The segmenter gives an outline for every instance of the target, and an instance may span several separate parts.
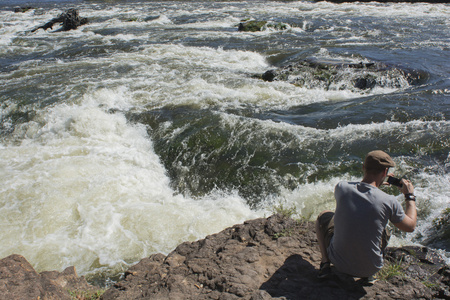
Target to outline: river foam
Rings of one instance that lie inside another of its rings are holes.
[[[249,208],[239,196],[214,194],[197,200],[174,194],[164,170],[153,150],[145,129],[141,126],[129,124],[122,113],[109,113],[103,108],[82,104],[78,105],[60,105],[43,112],[40,120],[44,125],[40,127],[38,123],[31,123],[16,131],[26,135],[18,145],[10,145],[1,149],[2,186],[0,190],[0,223],[2,227],[1,239],[3,243],[0,256],[16,253],[24,255],[40,270],[60,269],[75,264],[81,274],[104,267],[115,268],[126,263],[131,263],[154,252],[166,253],[183,241],[197,239],[221,230],[225,224],[232,225],[260,215]]]

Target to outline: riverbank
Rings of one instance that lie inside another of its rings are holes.
[[[297,299],[395,299],[450,299],[450,268],[438,254],[431,249],[424,247],[389,248],[385,266],[377,275],[378,281],[369,287],[360,280],[335,272],[334,278],[327,280],[316,279],[320,256],[312,222],[294,220],[279,214],[266,218],[262,218],[244,222],[197,241],[182,243],[168,255],[155,254],[143,259],[124,273],[123,279],[105,291],[87,283],[84,277],[79,277],[72,266],[61,272],[48,272],[36,273],[26,259],[18,255],[13,255],[0,260],[0,299],[87,299],[100,298],[105,300],[114,299]]]

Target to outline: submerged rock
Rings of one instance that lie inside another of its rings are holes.
[[[382,63],[368,62],[370,63],[351,63],[338,61],[316,60],[310,59],[290,64],[286,66],[275,69],[269,70],[261,75],[261,79],[268,81],[286,81],[298,86],[310,88],[321,88],[327,90],[367,90],[376,87],[404,88],[410,85],[416,85],[424,83],[429,78],[429,74],[420,70],[414,70]]]
[[[263,21],[249,20],[251,21],[241,22],[238,27],[238,31],[251,32],[255,32],[262,31],[266,28],[270,28],[276,30],[284,30],[288,29],[288,25],[284,23],[279,22]]]
[[[25,6],[27,7],[18,7],[14,8],[14,12],[17,13],[24,13],[30,10],[34,9],[34,8],[30,6]]]
[[[255,32],[263,30],[261,29],[268,23],[265,21],[259,21],[251,20],[253,21],[242,22],[239,24],[238,31]]]
[[[314,222],[298,221],[278,214],[267,218],[262,218],[249,221],[236,225],[197,241],[183,243],[168,255],[154,254],[142,260],[125,272],[124,279],[113,285],[100,297],[103,299],[277,299],[450,299],[450,269],[437,252],[425,247],[387,248],[386,265],[376,276],[380,279],[371,286],[365,285],[363,281],[334,271],[334,277],[327,280],[316,279],[320,258],[320,254],[315,235]],[[0,261],[0,299],[68,299],[72,295],[67,291],[95,291],[95,287],[88,285],[83,278],[77,277],[73,268],[69,268],[62,272],[43,272],[38,275],[22,256],[14,255]]]

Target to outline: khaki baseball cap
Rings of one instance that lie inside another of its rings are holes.
[[[367,169],[383,169],[396,166],[395,165],[395,163],[389,155],[383,151],[379,150],[375,150],[368,153],[365,159],[364,166]]]

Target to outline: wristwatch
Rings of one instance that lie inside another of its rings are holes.
[[[415,195],[411,193],[407,193],[406,195],[405,193],[405,200],[408,201],[416,201],[416,199]]]

